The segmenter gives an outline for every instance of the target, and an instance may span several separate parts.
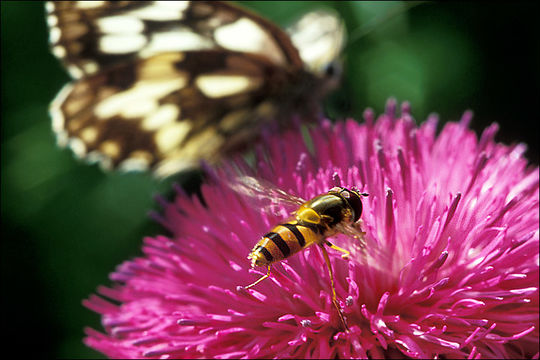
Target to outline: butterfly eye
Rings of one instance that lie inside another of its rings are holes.
[[[333,61],[326,65],[324,72],[325,77],[330,78],[338,78],[340,77],[342,72],[342,68],[341,64],[337,61]]]

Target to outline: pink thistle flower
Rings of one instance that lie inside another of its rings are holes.
[[[345,333],[331,301],[329,278],[320,249],[314,246],[275,265],[271,277],[249,290],[237,290],[237,286],[253,283],[266,269],[251,270],[246,255],[263,234],[288,216],[284,208],[278,215],[251,206],[249,200],[227,187],[220,175],[201,188],[205,204],[179,190],[174,203],[167,204],[161,221],[173,235],[144,239],[143,256],[124,263],[111,276],[113,288],[102,287],[83,304],[102,315],[105,334],[88,328],[85,344],[111,357],[140,358],[372,358],[395,357],[428,358],[538,358],[539,332],[539,175],[538,168],[527,167],[524,144],[508,146],[494,142],[497,125],[488,126],[479,139],[467,128],[472,115],[466,112],[459,123],[448,122],[437,137],[435,116],[416,126],[405,103],[400,118],[395,115],[395,102],[389,101],[386,112],[375,121],[372,111],[366,111],[363,125],[350,120],[332,125],[326,121],[311,131],[308,145],[298,130],[279,136],[267,136],[257,151],[255,170],[239,160],[234,165],[242,171],[274,183],[285,191],[309,199],[339,184],[368,192],[362,216],[367,244],[368,260],[362,260],[354,239],[340,234],[334,243],[353,252],[347,261],[329,249],[335,275],[337,296],[350,330]]]

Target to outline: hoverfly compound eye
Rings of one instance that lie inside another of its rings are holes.
[[[361,199],[361,195],[364,195],[357,192],[359,191],[352,189],[354,190],[346,190],[347,195],[346,199],[352,209],[354,213],[353,222],[357,222],[360,217],[361,216],[363,207]]]

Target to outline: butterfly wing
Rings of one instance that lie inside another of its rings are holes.
[[[287,34],[265,19],[229,3],[200,1],[192,2],[130,2],[79,1],[47,3],[52,52],[61,59],[75,81],[64,88],[50,106],[54,129],[60,146],[69,146],[77,156],[92,162],[97,161],[105,168],[120,168],[124,170],[140,170],[153,169],[157,176],[166,176],[184,169],[198,166],[201,159],[211,163],[253,141],[262,126],[275,120],[279,128],[285,128],[295,107],[307,112],[317,107],[320,96],[309,89],[317,88],[314,74],[304,70],[304,63]]]
[[[98,160],[105,168],[118,167],[124,170],[143,170],[151,167],[158,176],[166,176],[189,167],[197,166],[200,158],[211,161],[217,153],[231,151],[243,144],[265,120],[271,117],[276,107],[272,105],[273,93],[268,83],[285,86],[287,81],[279,70],[265,59],[257,56],[220,50],[207,50],[197,52],[165,53],[132,63],[120,64],[86,77],[66,86],[51,105],[54,131],[61,146],[69,146],[77,156],[92,161]]]
[[[277,66],[302,68],[303,64],[295,47],[286,33],[269,21],[242,8],[229,3],[217,1],[55,1],[47,3],[47,20],[50,30],[50,43],[53,54],[60,58],[73,77],[77,78],[96,73],[109,66],[120,63],[128,62],[166,52],[180,52],[210,49],[221,49],[255,54],[266,57]]]

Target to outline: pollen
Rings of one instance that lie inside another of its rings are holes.
[[[254,268],[260,263],[260,259],[261,255],[260,252],[258,252],[252,251],[248,256],[247,258],[251,261],[251,267]]]

